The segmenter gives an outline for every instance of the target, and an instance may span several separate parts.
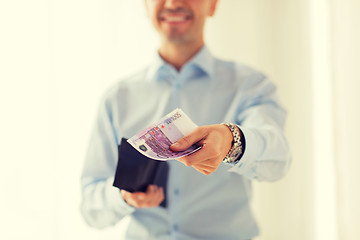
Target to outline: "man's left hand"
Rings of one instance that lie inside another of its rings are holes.
[[[221,163],[229,151],[232,146],[233,137],[231,132],[228,127],[222,124],[218,124],[214,125],[211,125],[199,127],[190,134],[180,139],[170,147],[174,151],[183,151],[187,149],[194,144],[196,144],[203,147],[201,149],[187,156],[177,159],[177,160],[181,162],[187,166],[192,166],[198,171],[206,175],[208,175],[215,171]]]

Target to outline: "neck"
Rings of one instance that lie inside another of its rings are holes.
[[[200,43],[194,44],[189,45],[189,44],[180,44],[168,42],[163,42],[160,48],[159,51],[160,56],[168,63],[172,65],[179,71],[180,71],[181,67],[188,61],[203,47],[204,43],[202,40]]]

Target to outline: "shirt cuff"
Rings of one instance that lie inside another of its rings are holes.
[[[255,173],[256,160],[258,155],[259,155],[259,151],[263,151],[264,147],[264,142],[260,135],[259,135],[252,129],[251,129],[244,127],[238,126],[241,130],[243,133],[246,144],[245,150],[240,160],[229,169],[229,172],[234,172],[240,174],[244,174],[248,176],[246,177],[252,178]]]

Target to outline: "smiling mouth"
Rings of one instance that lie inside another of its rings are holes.
[[[175,16],[171,16],[167,15],[169,16],[162,16],[160,17],[160,21],[173,22],[175,23],[180,22],[184,22],[188,20],[190,20],[190,16],[181,16],[177,15]]]
[[[192,13],[190,10],[183,8],[178,8],[176,9],[165,9],[160,12],[159,16],[159,20],[164,22],[173,23],[180,23],[185,22],[192,19]]]

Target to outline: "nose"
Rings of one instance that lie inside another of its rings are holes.
[[[184,4],[184,0],[163,0],[165,1],[164,4],[164,8],[171,9],[176,9],[183,6]]]

